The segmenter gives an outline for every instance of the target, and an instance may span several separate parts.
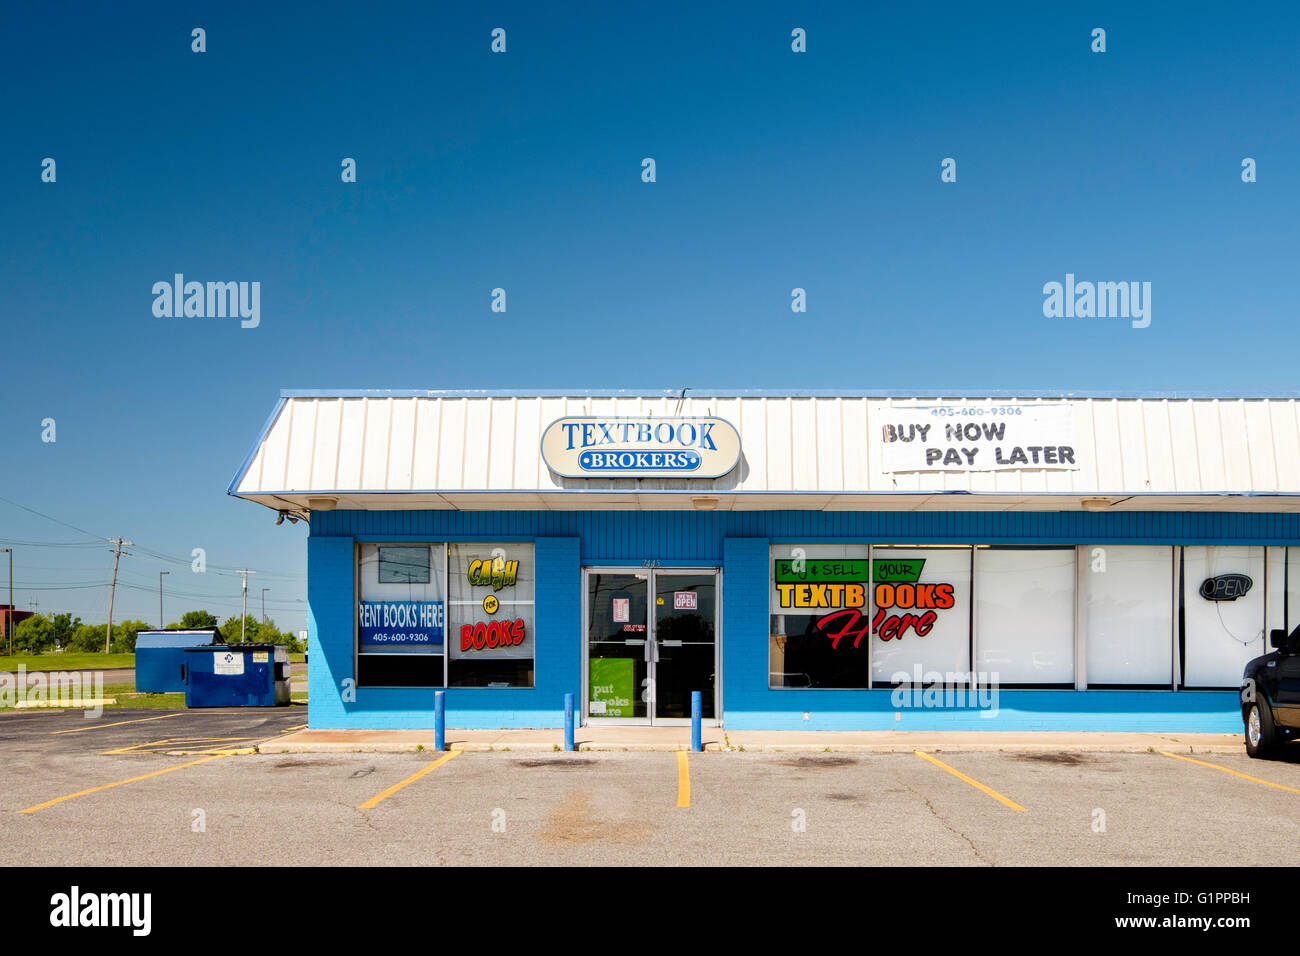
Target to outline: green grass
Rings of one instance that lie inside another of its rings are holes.
[[[301,663],[305,662],[306,654],[302,653],[288,652],[288,658],[291,663]]]
[[[89,670],[102,670],[122,668],[135,668],[134,655],[130,653],[118,653],[108,654],[89,652],[66,652],[62,653],[0,655],[0,672],[16,672],[20,664],[26,667],[27,671]],[[289,653],[290,663],[303,663],[305,657],[303,653]]]
[[[103,693],[104,698],[116,698],[116,704],[106,705],[104,709],[133,708],[148,709],[185,709],[185,693],[147,694],[137,693],[133,683],[104,684]],[[5,710],[17,709],[9,706],[0,708]],[[93,688],[85,688],[89,692],[93,692]],[[77,708],[58,708],[62,709],[79,709]]]
[[[16,654],[12,656],[0,655],[0,671],[16,672],[21,663],[29,671],[81,670],[85,669],[100,670],[119,668],[134,668],[134,655],[130,653],[111,654],[78,652],[66,652],[58,654]]]
[[[104,688],[104,697],[116,697],[118,703],[108,706],[104,709],[123,708],[164,709],[185,709],[185,693],[144,694],[136,692],[134,683],[123,684],[106,684]]]

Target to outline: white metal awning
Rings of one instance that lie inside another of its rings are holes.
[[[944,395],[711,393],[501,393],[487,392],[285,391],[228,491],[277,509],[311,510],[310,498],[332,499],[335,508],[400,510],[691,509],[710,504],[720,510],[1078,510],[1084,497],[1105,497],[1113,510],[1300,511],[1300,409],[1295,398],[1121,397],[1057,395],[961,396],[965,405],[1065,405],[1078,468],[954,472],[886,470],[882,452],[881,426],[915,408],[957,401]],[[558,418],[595,415],[609,418],[697,416],[720,417],[737,426],[743,450],[735,470],[717,479],[648,478],[626,479],[563,478],[549,470],[538,448],[544,428]]]

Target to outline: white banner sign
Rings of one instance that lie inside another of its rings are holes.
[[[887,472],[941,471],[959,472],[1018,470],[1075,470],[1079,469],[1073,435],[1073,408],[1066,404],[971,403],[889,408],[884,412],[881,433],[882,469]]]
[[[226,675],[242,675],[244,671],[244,656],[243,652],[219,651],[214,653],[214,673]]]

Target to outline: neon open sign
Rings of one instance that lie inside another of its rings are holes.
[[[1247,594],[1253,585],[1253,580],[1247,575],[1240,573],[1227,573],[1208,578],[1202,582],[1199,591],[1202,597],[1207,600],[1219,602],[1226,601],[1232,601]]]

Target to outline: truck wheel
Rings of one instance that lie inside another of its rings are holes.
[[[1245,718],[1245,741],[1248,755],[1254,758],[1265,757],[1276,751],[1279,745],[1279,735],[1268,706],[1256,701],[1251,703]]]

